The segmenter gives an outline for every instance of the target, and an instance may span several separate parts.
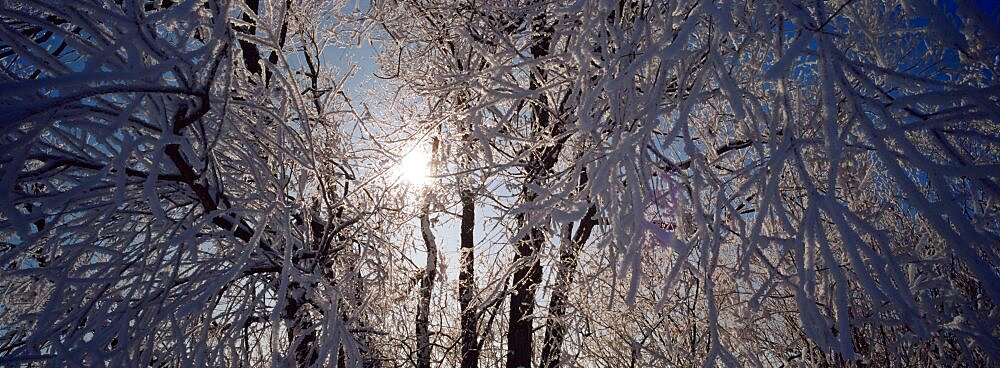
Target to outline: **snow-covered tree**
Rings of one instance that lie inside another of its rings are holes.
[[[3,66],[0,97],[3,145],[0,207],[4,300],[0,314],[0,361],[3,365],[90,366],[237,366],[279,364],[302,366],[354,365],[366,358],[363,306],[367,299],[366,279],[372,261],[367,252],[381,240],[360,230],[379,225],[371,203],[352,187],[354,153],[342,126],[355,119],[341,89],[350,69],[333,67],[322,53],[337,42],[347,41],[357,22],[342,16],[345,3],[333,1],[170,1],[16,1],[0,1],[0,60]]]
[[[996,362],[999,330],[997,316],[997,188],[998,38],[996,20],[972,2],[624,1],[522,1],[481,3],[460,1],[390,1],[383,4],[383,24],[392,38],[383,66],[416,92],[437,100],[459,95],[466,104],[450,104],[454,135],[471,129],[481,171],[504,175],[508,187],[485,196],[515,195],[501,209],[510,228],[509,299],[504,353],[507,366],[594,363],[604,338],[591,338],[584,325],[603,324],[601,337],[627,340],[633,363],[777,364],[785,361],[833,365],[852,360],[935,364]],[[616,303],[627,306],[647,327],[596,317],[603,304],[614,310]],[[603,299],[594,299],[595,279],[610,283]],[[685,334],[664,334],[664,318]],[[656,293],[646,280],[659,273]],[[647,270],[649,259],[657,259],[656,272]],[[545,274],[552,283],[538,293]],[[576,273],[597,277],[580,281]],[[585,270],[578,262],[589,254]],[[652,344],[651,335],[666,339]]]
[[[1000,156],[1000,29],[997,15],[972,0],[781,1],[520,0],[500,1],[424,0],[345,1],[325,0],[0,0],[0,168],[0,364],[58,366],[517,366],[822,365],[996,365],[1000,360]],[[352,84],[355,66],[338,64],[337,47],[366,43],[377,49],[379,69],[365,85]],[[430,177],[418,186],[393,175],[418,150],[426,150]],[[458,265],[458,280],[450,280],[448,263]]]

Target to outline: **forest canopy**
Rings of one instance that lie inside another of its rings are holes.
[[[479,0],[0,0],[0,366],[366,367],[885,366],[997,366],[1000,357],[1000,6],[974,0]]]

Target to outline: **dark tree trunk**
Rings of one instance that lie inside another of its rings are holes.
[[[474,368],[478,366],[479,353],[478,342],[478,331],[477,331],[479,311],[473,304],[473,300],[476,284],[475,280],[474,245],[473,233],[475,221],[475,211],[474,194],[469,188],[463,188],[461,192],[462,215],[460,229],[460,262],[459,285],[459,299],[461,310],[461,351],[462,355],[461,368]]]
[[[549,305],[549,316],[546,321],[546,329],[541,359],[542,367],[558,367],[561,362],[561,349],[566,330],[565,320],[566,312],[566,302],[568,298],[569,288],[573,281],[577,266],[579,253],[582,247],[589,238],[595,223],[596,207],[591,206],[586,213],[570,243],[562,246],[556,279]]]
[[[518,266],[513,276],[512,294],[510,298],[509,325],[507,339],[508,345],[507,360],[506,364],[508,368],[523,367],[530,367],[533,353],[533,319],[535,291],[538,284],[541,280],[541,271],[537,255],[544,238],[541,229],[532,229],[527,237],[521,240],[518,244],[514,262],[527,262]]]
[[[430,303],[433,292],[434,282],[437,276],[437,248],[435,239],[432,232],[430,220],[430,196],[428,191],[424,197],[423,209],[420,218],[421,233],[427,250],[426,263],[420,284],[420,297],[418,304],[416,319],[417,349],[417,366],[421,368],[429,368],[431,364],[431,350],[429,324]],[[431,158],[432,156],[431,171],[434,169],[438,146],[438,140],[435,138],[432,144]]]
[[[540,227],[532,227],[524,238],[519,240],[513,261],[516,268],[512,277],[512,292],[510,298],[507,342],[508,346],[506,366],[510,368],[531,366],[533,353],[533,318],[536,288],[541,281],[542,274],[539,257],[541,247],[545,240],[544,233]],[[538,144],[533,148],[525,165],[527,183],[535,185],[541,184],[556,162],[563,140],[551,145]],[[533,128],[538,143],[548,141],[558,136],[561,131],[558,123],[554,124],[547,105],[547,100],[542,94],[532,106]],[[533,20],[531,53],[536,60],[548,55],[551,39],[551,28],[545,25],[545,15],[539,15]],[[529,90],[539,90],[546,84],[544,67],[533,67],[529,84]],[[530,189],[530,185],[524,185],[522,199],[524,203],[532,203],[538,196]],[[519,225],[524,226],[532,226],[535,222],[526,212],[518,215]]]
[[[426,265],[420,283],[420,296],[416,319],[417,349],[417,366],[422,368],[430,366],[431,352],[429,322],[430,302],[433,290],[434,281],[437,276],[437,250],[434,238],[431,233],[429,216],[426,212],[428,206],[425,206],[425,213],[420,216],[421,228],[427,249]]]

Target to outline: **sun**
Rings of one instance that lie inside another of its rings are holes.
[[[401,179],[414,186],[425,186],[430,180],[430,155],[426,150],[418,146],[409,151],[399,162],[397,170]]]

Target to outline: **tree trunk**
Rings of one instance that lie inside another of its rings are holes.
[[[473,304],[475,285],[474,244],[473,233],[475,221],[475,211],[474,194],[469,188],[464,188],[461,192],[462,214],[460,232],[460,262],[459,285],[459,299],[461,311],[461,368],[474,368],[478,366],[479,353],[478,342],[478,331],[477,331],[479,311]]]
[[[434,281],[437,276],[437,249],[434,237],[431,231],[429,216],[427,212],[429,206],[425,204],[424,212],[420,217],[421,229],[424,241],[427,248],[426,266],[421,279],[420,296],[416,319],[417,349],[417,367],[430,367],[431,349],[429,331],[429,320],[430,302],[434,285]]]
[[[429,320],[430,304],[435,280],[437,276],[437,250],[436,241],[431,228],[430,217],[430,188],[425,188],[422,210],[420,216],[420,224],[422,236],[427,250],[425,267],[420,284],[420,296],[416,318],[417,352],[417,366],[423,368],[429,368],[432,348],[430,342]],[[436,137],[432,144],[431,161],[431,169],[433,172],[435,165],[435,159],[437,154],[438,142]]]
[[[562,246],[556,279],[549,305],[549,316],[546,321],[546,330],[541,360],[542,367],[558,367],[561,362],[561,348],[565,335],[566,328],[564,319],[566,314],[566,303],[570,287],[576,271],[579,252],[588,239],[595,224],[596,207],[591,206],[586,213],[570,243]]]
[[[526,260],[526,264],[519,265],[513,276],[512,294],[510,298],[509,325],[507,340],[508,344],[507,360],[506,364],[508,368],[523,367],[530,367],[533,350],[533,325],[534,299],[536,287],[541,279],[541,271],[537,254],[544,239],[542,231],[536,228],[531,230],[529,235],[518,243],[517,251],[514,262]]]
[[[513,261],[516,268],[513,275],[507,338],[508,348],[506,366],[510,368],[531,366],[533,351],[533,317],[536,287],[541,281],[542,274],[539,257],[541,247],[545,239],[543,230],[538,227],[532,227],[526,236],[518,241],[517,248]],[[553,126],[546,98],[540,94],[539,100],[532,105],[533,125],[539,144],[533,147],[526,166],[526,184],[523,188],[523,203],[532,203],[538,196],[532,191],[531,186],[541,184],[556,162],[563,140],[553,145],[541,144],[557,136],[560,130],[558,124]],[[551,38],[551,28],[545,25],[545,15],[539,15],[534,19],[531,51],[533,58],[538,59],[548,55]],[[545,86],[545,70],[541,67],[533,67],[529,84],[529,90],[538,90]],[[522,213],[517,216],[521,226],[532,226],[533,221],[528,214]]]

